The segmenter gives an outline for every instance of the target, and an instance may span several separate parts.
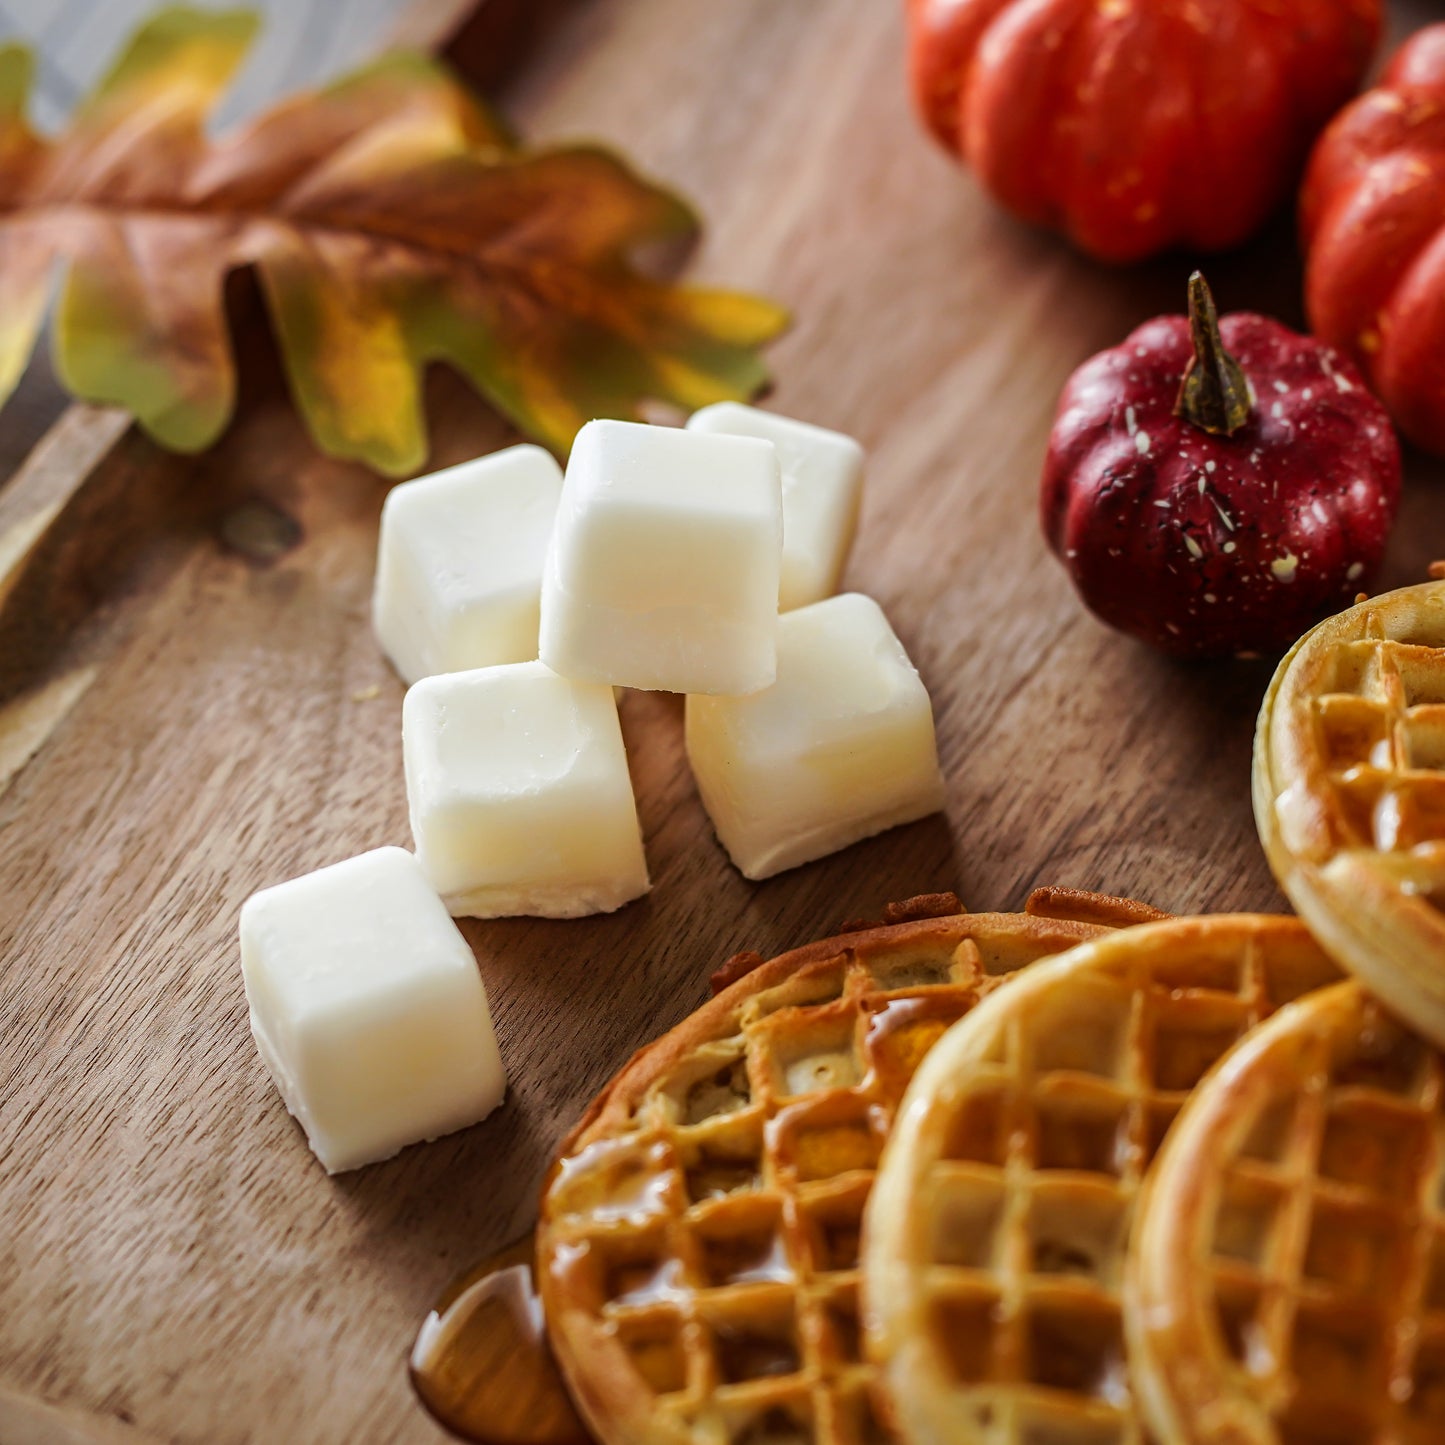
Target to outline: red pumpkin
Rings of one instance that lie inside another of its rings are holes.
[[[1322,616],[1340,610],[1371,580],[1394,519],[1402,483],[1399,450],[1387,415],[1350,363],[1331,348],[1262,316],[1242,312],[1217,321],[1208,289],[1196,272],[1190,286],[1190,316],[1158,317],[1075,371],[1061,398],[1042,479],[1041,504],[1044,531],[1088,606],[1108,623],[1170,653],[1185,656],[1279,652]]]
[[[1306,302],[1312,329],[1356,361],[1405,434],[1433,452],[1445,453],[1445,24],[1422,30],[1398,52],[1378,87],[1355,101],[1326,129],[1310,161],[1301,203],[1302,228],[1307,255]]]
[[[1028,221],[1062,230],[1081,249],[1108,261],[1131,261],[1176,245],[1215,250],[1239,243],[1254,231],[1289,190],[1319,129],[1356,90],[1379,36],[1381,0],[909,0],[910,66],[914,98],[927,124],[1005,206]]]

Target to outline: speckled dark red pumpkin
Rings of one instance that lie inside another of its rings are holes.
[[[914,101],[930,128],[1005,206],[1027,220],[1062,230],[1079,247],[1106,260],[1128,261],[1180,244],[1209,249],[1234,246],[1254,230],[1290,190],[1316,133],[1354,92],[1373,52],[1380,26],[1379,0],[950,0],[908,0],[909,59]]]
[[[1073,375],[1062,394],[1043,475],[1041,503],[1044,531],[1088,606],[1107,623],[1173,654],[1188,656],[1277,652],[1321,617],[1344,607],[1367,584],[1383,553],[1400,495],[1400,453],[1389,419],[1352,364],[1331,348],[1261,315],[1242,313],[1224,317],[1217,333],[1247,379],[1247,413],[1232,435],[1212,434],[1178,411],[1182,381],[1196,354],[1185,316],[1158,317],[1137,329],[1121,346],[1096,355]]]

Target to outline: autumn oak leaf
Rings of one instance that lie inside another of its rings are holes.
[[[125,406],[163,446],[192,452],[213,442],[235,408],[235,366],[223,300],[228,272],[254,266],[297,406],[321,449],[397,476],[418,469],[427,453],[421,374],[430,361],[448,362],[526,434],[564,453],[581,423],[595,416],[635,416],[646,399],[688,408],[754,394],[767,378],[758,351],[787,321],[779,307],[743,294],[679,286],[640,267],[639,251],[688,242],[698,225],[688,207],[604,150],[586,147],[527,150],[441,64],[419,54],[395,53],[337,84],[291,98],[216,141],[206,134],[207,119],[246,53],[257,26],[252,14],[172,8],[150,20],[59,137],[37,135],[26,118],[32,59],[23,46],[0,47],[0,402],[11,394],[32,352],[57,272],[63,277],[54,319],[54,351],[59,377],[78,397]]]

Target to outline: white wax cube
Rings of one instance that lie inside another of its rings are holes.
[[[408,690],[403,707],[403,753],[411,821],[419,864],[454,916],[492,917],[525,914],[564,918],[611,911],[648,891],[649,881],[616,705],[610,687],[560,678],[539,661],[426,678]]]
[[[689,430],[717,434],[749,436],[772,442],[778,452],[782,478],[783,546],[781,573],[780,608],[786,611],[818,601],[835,592],[856,532],[862,493],[864,451],[857,441],[844,434],[734,402],[722,402],[700,409],[686,422]]]
[[[579,431],[569,462],[542,594],[540,659],[560,674],[589,681],[680,692],[744,694],[765,687],[774,679],[781,544],[781,483],[776,450],[765,441],[613,421],[593,421]]]
[[[242,968],[254,1040],[290,1112],[299,1120],[320,1163],[332,1174],[390,1157],[408,1144],[434,1138],[481,1120],[502,1101],[505,1079],[482,980],[471,951],[409,852],[389,846],[264,890],[247,900],[239,918]]]
[[[407,683],[435,674],[536,658],[541,577],[562,485],[562,471],[554,459],[539,446],[519,445],[395,487],[388,496],[382,512],[373,605],[374,628],[382,647]]]
[[[739,698],[689,696],[686,703],[686,747],[699,790],[719,837],[737,867],[750,879],[765,878],[941,808],[944,800],[930,702],[922,682],[878,604],[863,595],[844,594],[786,614],[780,620],[777,682],[757,695]]]

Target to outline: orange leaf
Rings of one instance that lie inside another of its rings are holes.
[[[420,374],[430,361],[448,361],[526,433],[561,452],[592,416],[632,416],[648,398],[692,407],[753,394],[767,378],[757,350],[786,324],[777,306],[741,294],[682,287],[648,275],[632,259],[643,246],[691,240],[697,223],[685,204],[598,148],[523,151],[490,112],[435,61],[397,53],[330,87],[291,98],[218,142],[206,137],[205,122],[244,56],[257,26],[248,12],[162,11],[144,27],[59,138],[38,137],[25,119],[31,60],[22,47],[0,47],[0,402],[12,391],[33,348],[55,271],[65,271],[54,333],[57,372],[77,396],[127,407],[160,443],[183,451],[204,448],[226,427],[235,403],[234,363],[222,296],[228,271],[256,267],[296,402],[319,447],[396,475],[416,470],[427,454]]]

